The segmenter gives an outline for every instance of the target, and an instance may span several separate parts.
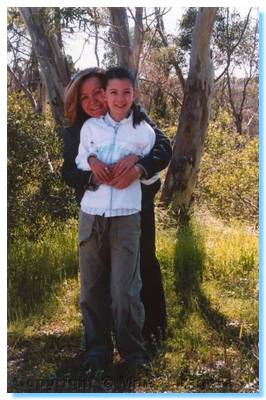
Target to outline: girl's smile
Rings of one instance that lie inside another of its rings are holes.
[[[106,89],[105,96],[109,111],[112,118],[117,121],[121,121],[122,119],[126,118],[134,100],[135,100],[136,96],[136,92],[130,80],[128,79],[112,79],[108,81]]]

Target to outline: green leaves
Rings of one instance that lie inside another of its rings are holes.
[[[235,218],[252,223],[256,225],[258,217],[258,137],[251,137],[247,135],[239,135],[230,128],[230,124],[226,114],[224,112],[220,119],[220,124],[215,122],[210,125],[206,143],[205,151],[202,158],[199,182],[196,193],[196,197],[198,202],[207,206],[208,209],[224,219],[230,219]]]
[[[7,165],[8,197],[8,233],[9,239],[15,236],[17,230],[22,229],[33,239],[44,229],[47,222],[56,218],[65,219],[73,215],[75,211],[72,194],[61,180],[62,145],[56,134],[55,127],[49,115],[39,114],[32,112],[30,105],[25,97],[19,93],[13,93],[9,96],[8,119],[8,160]]]

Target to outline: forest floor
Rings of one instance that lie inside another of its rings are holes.
[[[175,230],[158,224],[157,243],[157,250],[162,270],[167,303],[168,323],[168,337],[164,343],[158,343],[158,352],[144,370],[130,371],[120,369],[117,354],[114,365],[107,371],[98,371],[93,377],[90,371],[82,369],[81,330],[81,318],[78,305],[79,287],[78,278],[65,279],[61,289],[52,294],[53,301],[48,302],[44,312],[35,314],[11,323],[8,329],[8,392],[19,393],[39,392],[132,393],[253,393],[259,392],[258,313],[258,243],[257,232],[238,226],[230,226],[219,221],[200,218],[190,230],[176,234]]]

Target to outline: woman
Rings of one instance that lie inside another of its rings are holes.
[[[65,112],[71,124],[64,130],[64,161],[62,169],[62,176],[66,183],[75,190],[76,197],[79,205],[85,191],[98,189],[96,183],[104,183],[107,178],[105,169],[97,166],[89,171],[82,171],[77,168],[75,161],[80,141],[80,130],[84,122],[91,117],[98,117],[106,113],[103,84],[105,80],[105,72],[98,68],[91,68],[80,72],[72,79],[66,89],[65,96]],[[155,254],[155,231],[154,208],[154,197],[160,187],[160,182],[158,179],[153,185],[142,185],[141,237],[140,248],[140,268],[142,280],[142,288],[141,297],[145,310],[145,319],[143,334],[145,340],[151,342],[165,338],[166,316],[165,301],[161,277],[160,266]],[[150,154],[137,161],[137,168],[135,167],[136,159],[131,157],[123,159],[118,167],[121,174],[114,184],[116,188],[125,188],[139,176],[140,170],[147,180],[166,167],[170,160],[172,152],[169,140],[163,134],[149,119],[145,113],[145,119],[153,128],[156,134],[156,142]]]

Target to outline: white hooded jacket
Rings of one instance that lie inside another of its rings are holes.
[[[89,118],[83,125],[81,130],[79,150],[76,159],[77,168],[87,171],[91,169],[87,160],[90,155],[95,154],[98,159],[109,165],[113,164],[123,157],[130,154],[135,154],[142,157],[148,154],[154,146],[155,140],[155,133],[149,124],[143,121],[134,128],[133,123],[132,114],[128,117],[119,122],[114,121],[108,113],[104,116],[99,118]],[[117,189],[102,183],[96,191],[86,191],[81,202],[81,210],[89,214],[103,215],[108,216],[131,214],[141,210],[141,190],[140,181],[136,180],[125,189]]]

